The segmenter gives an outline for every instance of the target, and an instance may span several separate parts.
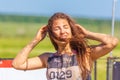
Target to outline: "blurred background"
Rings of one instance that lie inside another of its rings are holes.
[[[113,0],[0,0],[0,58],[14,58],[19,51],[33,39],[38,29],[43,25],[47,24],[47,22],[50,16],[57,12],[63,12],[69,15],[76,20],[76,22],[80,24],[90,31],[103,33],[107,34],[111,34],[112,20],[112,14],[113,4]],[[49,51],[53,52],[55,50],[54,49],[49,40],[49,37],[45,37],[47,38],[34,48],[34,50],[31,52],[30,57],[36,56],[44,52]],[[115,20],[114,27],[114,36],[118,37],[120,41],[120,30],[120,0],[116,0],[115,3],[116,3],[115,8],[115,12],[114,16]],[[106,76],[102,73],[107,74],[105,73],[106,67],[106,58],[109,57],[109,54],[99,59],[98,64],[99,71],[98,76],[101,75],[99,79],[100,80],[105,80],[106,78]],[[120,45],[119,45],[113,50],[112,55],[115,56],[119,57],[120,49]],[[91,44],[95,42],[93,41],[91,41]]]

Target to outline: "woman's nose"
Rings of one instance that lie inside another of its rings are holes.
[[[64,33],[65,31],[65,29],[63,28],[61,28],[61,33]]]

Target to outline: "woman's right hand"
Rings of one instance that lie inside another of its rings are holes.
[[[48,30],[47,25],[43,26],[38,30],[38,31],[35,38],[36,40],[40,41],[44,39],[46,35]]]

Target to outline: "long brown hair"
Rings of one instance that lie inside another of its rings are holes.
[[[77,57],[79,66],[82,71],[82,76],[83,80],[86,80],[86,78],[88,74],[91,70],[92,66],[92,61],[90,57],[90,52],[91,52],[90,48],[87,43],[86,39],[84,38],[84,34],[82,33],[82,29],[81,31],[78,27],[77,28],[75,24],[76,24],[74,20],[73,20],[67,15],[63,13],[59,13],[61,12],[57,13],[56,13],[52,16],[51,17],[48,22],[48,31],[50,39],[56,50],[58,50],[58,47],[56,43],[52,38],[54,35],[52,32],[52,29],[53,21],[59,19],[66,19],[68,22],[71,28],[72,36],[71,40],[70,41],[70,45],[73,50],[77,51]]]

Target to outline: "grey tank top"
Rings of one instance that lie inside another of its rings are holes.
[[[51,54],[49,58],[48,59],[47,74],[46,72],[47,76],[47,80],[82,80],[81,73],[81,71],[78,65],[78,64],[77,60],[76,55],[68,56],[70,55],[64,54],[60,55],[56,55],[56,52],[55,54]]]

